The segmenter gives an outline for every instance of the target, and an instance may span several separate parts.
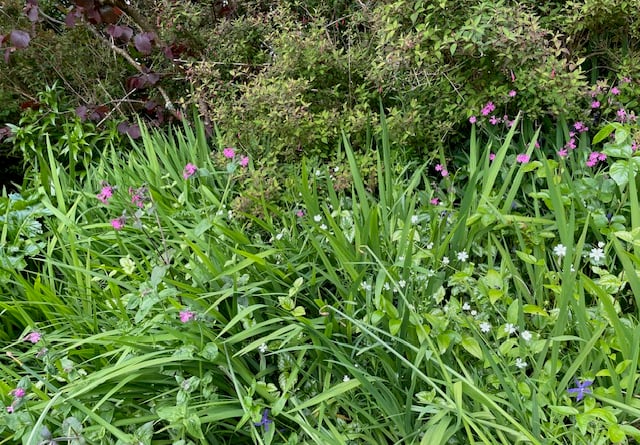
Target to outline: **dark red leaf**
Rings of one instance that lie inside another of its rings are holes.
[[[130,126],[127,132],[127,133],[130,137],[134,139],[138,139],[141,135],[141,131],[138,125],[136,124],[134,124]]]
[[[28,47],[30,40],[30,36],[27,32],[19,30],[13,30],[10,34],[10,42],[12,46],[18,49],[23,49]]]
[[[78,107],[77,107],[75,111],[76,114],[81,120],[83,122],[87,119],[88,111],[88,107],[87,107],[83,105]]]
[[[3,127],[0,127],[0,141],[1,141],[5,138],[10,136],[11,134],[11,129],[7,126]]]
[[[151,53],[153,45],[153,41],[155,40],[155,33],[145,32],[144,33],[138,34],[134,37],[134,44],[135,48],[143,54],[147,55]]]
[[[38,6],[30,3],[26,6],[24,11],[27,16],[32,23],[34,23],[38,21]]]
[[[133,30],[127,26],[110,25],[107,29],[107,33],[112,37],[123,41],[128,41],[132,38],[133,34]]]
[[[104,23],[112,24],[117,22],[123,13],[119,8],[108,5],[103,5],[98,8],[101,19]]]
[[[78,18],[75,12],[72,11],[67,14],[65,18],[65,25],[70,28],[74,27],[76,23],[76,19]]]
[[[32,100],[27,100],[29,101],[22,102],[20,105],[20,109],[23,110],[27,109],[36,110],[40,109],[41,105],[39,102]]]
[[[117,125],[117,131],[121,134],[126,134],[128,130],[129,126],[129,123],[125,121],[124,121]]]
[[[77,6],[83,8],[87,9],[91,9],[95,8],[95,4],[94,0],[76,0],[75,2]]]
[[[95,24],[100,24],[102,21],[102,19],[99,11],[95,7],[93,8],[86,9],[85,14],[90,23]]]

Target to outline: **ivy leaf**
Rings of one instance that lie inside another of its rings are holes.
[[[23,49],[28,47],[30,40],[30,36],[27,32],[20,30],[13,30],[10,34],[10,42],[12,46],[18,49]]]

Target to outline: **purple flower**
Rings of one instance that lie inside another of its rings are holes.
[[[595,100],[591,102],[591,108],[595,109],[599,108],[601,104],[600,103],[599,101]]]
[[[567,389],[568,394],[577,394],[576,401],[581,401],[585,395],[590,393],[593,391],[589,388],[592,384],[594,382],[590,380],[586,380],[582,382],[576,381],[576,387]]]
[[[495,110],[495,105],[492,103],[494,102],[489,102],[482,108],[481,113],[483,116],[487,116],[488,115]]]
[[[107,183],[103,182],[102,188],[100,193],[97,194],[97,199],[99,199],[102,203],[106,205],[108,204],[108,200],[112,197],[113,193],[113,187]]]
[[[516,158],[516,161],[519,163],[528,163],[530,159],[530,157],[528,154],[522,153],[524,154],[518,154]]]
[[[265,432],[269,432],[269,427],[273,422],[273,420],[269,419],[268,414],[269,416],[269,409],[265,409],[263,412],[262,417],[260,422],[257,422],[253,424],[256,426],[263,426],[265,430]]]
[[[494,115],[493,114],[489,120],[489,122],[493,125],[495,125],[500,122],[500,119],[498,118]]]
[[[19,398],[23,398],[26,394],[26,390],[23,388],[18,387],[11,391],[10,394],[16,398],[21,399]]]
[[[124,228],[125,224],[125,217],[123,216],[121,216],[112,220],[111,219],[111,224],[114,229],[118,231]]]
[[[475,124],[477,121],[477,117],[474,115],[473,115],[469,117],[469,121],[471,124]]]
[[[517,93],[515,90],[511,90],[511,92],[510,90],[508,94],[509,96],[510,97],[515,97]]]
[[[296,212],[296,216],[300,217],[304,217],[305,213],[303,210],[299,210]]]
[[[229,159],[233,159],[235,156],[235,151],[232,147],[228,147],[224,149],[223,152],[224,157],[228,158]]]
[[[198,169],[194,164],[190,163],[187,163],[183,170],[183,177],[186,181],[188,179],[195,174]]]
[[[182,323],[186,323],[196,318],[196,313],[192,311],[188,310],[182,310],[184,311],[180,311],[179,316],[180,320]]]
[[[490,153],[489,156],[489,160],[492,161],[494,160],[496,156],[495,153]]]
[[[34,331],[24,337],[24,340],[36,344],[42,337],[41,333]]]
[[[620,94],[620,90],[616,87],[614,87],[610,89],[610,93],[613,95],[618,95]]]
[[[245,167],[249,164],[249,157],[247,156],[242,156],[239,162],[240,166]]]

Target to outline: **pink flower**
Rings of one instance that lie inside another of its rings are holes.
[[[477,117],[474,115],[473,115],[469,117],[469,121],[471,124],[475,124],[477,121]]]
[[[489,102],[482,108],[481,113],[483,116],[487,116],[488,115],[495,110],[495,105],[492,103],[494,102]]]
[[[610,93],[613,95],[618,95],[620,94],[620,90],[616,87],[613,87],[610,89]]]
[[[579,132],[579,133],[583,133],[589,130],[589,128],[585,126],[583,122],[579,121],[577,122],[575,122],[574,125],[575,130]]]
[[[122,216],[111,220],[111,224],[114,229],[118,231],[124,228],[125,224],[125,218],[126,217]]]
[[[40,333],[36,331],[32,331],[32,332],[26,335],[24,339],[26,341],[28,341],[34,344],[38,342],[42,337],[41,333]]]
[[[248,156],[244,156],[240,158],[239,164],[243,167],[247,167],[247,166],[249,163],[249,158]]]
[[[439,203],[439,198],[435,197],[430,200],[430,203],[433,205],[438,205]]]
[[[97,196],[97,197],[102,203],[106,205],[108,204],[108,200],[112,197],[113,193],[113,187],[106,183],[103,183],[103,185],[101,191]]]
[[[517,93],[515,90],[511,90],[511,92],[510,90],[508,94],[509,96],[510,97],[515,97]]]
[[[517,162],[520,163],[528,163],[530,159],[530,157],[528,154],[522,153],[524,154],[518,154],[516,158]]]
[[[626,111],[622,108],[616,112],[619,121],[623,122],[626,121]]]
[[[536,141],[534,145],[535,147],[535,148],[539,149],[540,147],[540,145],[538,141]]]
[[[442,169],[441,174],[443,177],[447,177],[449,174],[448,170],[444,169]]]
[[[601,104],[600,103],[599,101],[595,100],[591,102],[591,108],[595,109],[599,108]]]
[[[196,172],[198,169],[194,164],[190,163],[187,163],[183,170],[183,178],[186,180],[193,176]]]
[[[233,159],[235,156],[235,151],[232,147],[228,147],[223,150],[223,154],[226,158],[231,159]]]
[[[599,161],[605,161],[607,159],[607,155],[604,153],[599,153],[597,158],[598,158]]]
[[[498,118],[494,115],[492,115],[492,116],[489,120],[489,122],[493,125],[495,125],[500,122],[500,119]]]
[[[147,187],[143,186],[135,190],[133,187],[130,187],[128,191],[131,197],[131,202],[137,207],[141,209],[144,208],[145,201],[148,195]]]
[[[296,212],[296,216],[300,217],[304,217],[305,214],[303,210],[299,210]]]
[[[591,160],[586,161],[586,165],[589,167],[592,167],[596,165],[597,164],[597,160],[593,160],[589,159]]]
[[[18,387],[11,391],[10,394],[16,398],[23,398],[26,394],[26,390],[23,388]]]
[[[6,409],[8,413],[13,413],[14,411],[14,406],[12,405],[8,406],[7,405]]]
[[[196,318],[196,313],[192,311],[188,310],[182,310],[184,311],[180,311],[179,316],[180,320],[182,323],[186,323]]]
[[[443,170],[443,166],[441,164],[437,164],[435,167],[435,170],[439,172]]]
[[[558,156],[563,157],[569,156],[568,155],[568,151],[566,148],[557,152]]]
[[[572,138],[566,143],[565,147],[568,149],[572,149],[572,150],[576,148],[576,142],[574,138]]]
[[[494,160],[496,156],[495,153],[490,153],[489,156],[489,160],[492,161]]]

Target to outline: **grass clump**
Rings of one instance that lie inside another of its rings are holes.
[[[466,158],[439,158],[430,163],[406,158],[381,121],[382,134],[371,143],[375,181],[364,175],[345,135],[339,148],[353,186],[335,186],[341,171],[307,158],[280,180],[279,205],[254,190],[247,214],[232,205],[244,196],[244,181],[261,168],[261,160],[210,141],[200,125],[168,134],[146,131],[126,156],[109,146],[80,179],[56,165],[50,144],[41,159],[46,168],[32,174],[20,197],[3,196],[3,243],[33,248],[16,262],[3,250],[0,308],[6,328],[0,334],[4,356],[0,370],[0,429],[5,440],[30,444],[66,440],[73,443],[444,444],[567,444],[632,443],[640,437],[637,392],[638,307],[637,240],[638,203],[632,123],[607,126],[593,144],[581,137],[579,147],[561,156],[565,142],[561,123],[555,142],[517,118],[503,136],[474,124]]]

